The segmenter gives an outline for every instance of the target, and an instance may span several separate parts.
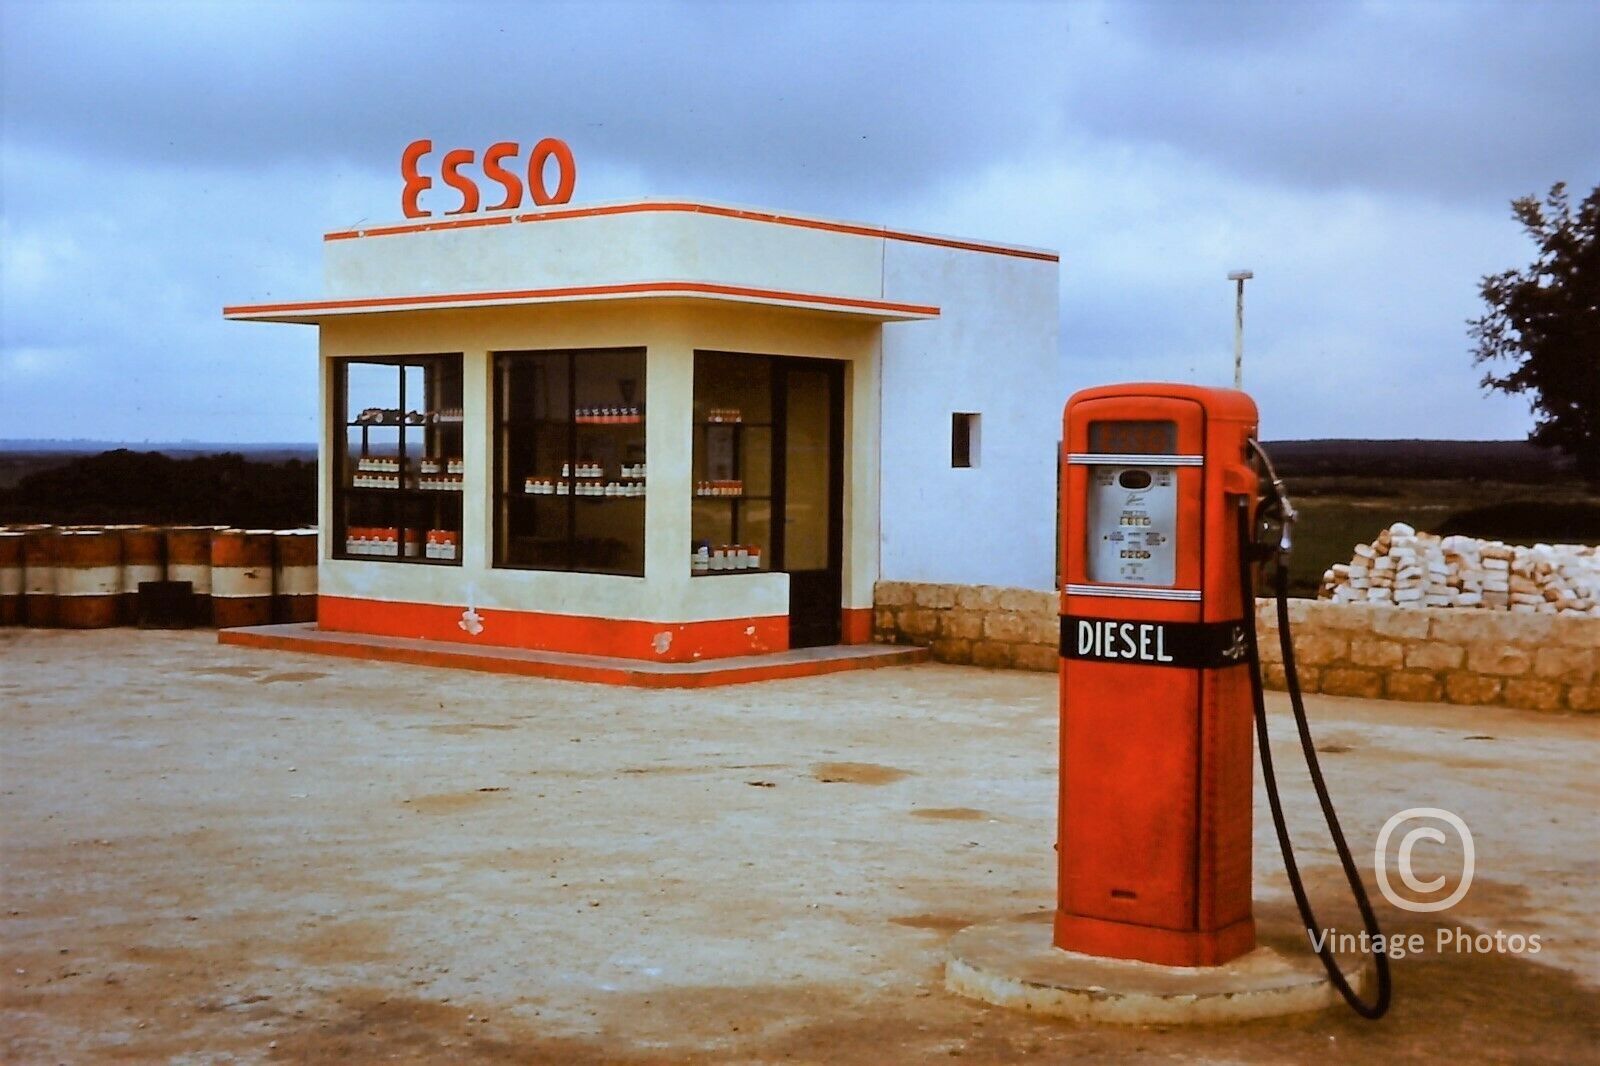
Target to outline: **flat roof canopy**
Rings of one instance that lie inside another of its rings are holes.
[[[315,299],[225,306],[225,318],[312,324],[342,316],[453,308],[510,307],[609,300],[670,299],[800,309],[879,323],[941,317],[938,261],[887,257],[887,246],[1015,260],[1059,261],[1055,252],[714,204],[650,200],[405,222],[327,233],[324,242],[325,295]]]

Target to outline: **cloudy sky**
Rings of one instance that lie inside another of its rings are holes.
[[[654,196],[701,198],[1052,248],[1062,252],[1061,337],[1069,387],[1146,378],[1225,384],[1232,374],[1233,268],[1253,269],[1246,297],[1246,385],[1264,409],[1264,437],[1521,437],[1530,425],[1524,401],[1482,394],[1465,335],[1480,275],[1528,263],[1533,248],[1509,216],[1508,200],[1566,181],[1581,195],[1600,181],[1600,6],[1593,3],[884,3],[94,3],[0,0],[0,437],[309,442],[315,438],[315,328],[223,321],[223,304],[320,296],[322,232],[400,218],[399,153],[419,136],[447,147],[564,137],[579,161],[576,203]]]

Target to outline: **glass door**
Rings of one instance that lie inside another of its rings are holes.
[[[836,645],[840,636],[842,590],[843,362],[819,359],[701,351],[695,355],[692,537],[690,563],[694,577],[728,576],[765,571],[787,572],[790,576],[790,647]]]

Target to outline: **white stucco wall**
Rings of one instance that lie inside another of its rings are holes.
[[[655,417],[676,411],[680,426],[652,416],[648,429],[651,481],[646,579],[495,571],[488,568],[481,535],[466,541],[461,568],[374,567],[366,562],[324,560],[324,590],[350,595],[454,602],[470,592],[484,606],[528,605],[621,618],[696,619],[783,612],[788,596],[784,575],[750,576],[748,590],[734,597],[724,583],[690,582],[683,564],[689,509],[687,394],[693,348],[832,358],[848,362],[845,607],[869,607],[876,579],[1052,588],[1054,568],[1056,447],[1066,390],[1058,343],[1058,262],[1054,254],[725,206],[647,201],[413,225],[402,223],[333,236],[324,244],[327,299],[353,301],[357,306],[269,305],[228,309],[230,317],[322,323],[325,356],[463,350],[467,369],[466,416],[482,435],[467,442],[466,521],[469,529],[488,530],[487,352],[505,348],[636,345],[648,348],[648,405]],[[373,298],[537,290],[520,309],[466,311],[436,302],[429,310],[377,307]],[[601,300],[579,288],[659,282],[718,283],[715,295]],[[982,419],[976,467],[951,469],[951,413],[974,412]]]
[[[527,221],[453,228],[424,228],[361,239],[336,239],[325,242],[325,291],[328,298],[560,288],[566,286],[623,285],[666,280],[731,284],[783,291],[872,299],[881,296],[881,241],[880,237],[685,210],[637,210],[605,215],[608,205],[592,205],[581,214],[559,210],[517,213]]]
[[[941,307],[939,318],[883,327],[881,488],[882,513],[881,576],[886,580],[972,584],[1048,589],[1054,585],[1056,454],[1066,390],[1064,363],[1058,348],[1058,261],[889,240],[884,255],[884,298],[921,300]],[[981,415],[977,466],[959,469],[951,467],[951,414],[971,411]]]

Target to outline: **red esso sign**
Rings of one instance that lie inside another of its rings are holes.
[[[576,168],[570,148],[560,139],[544,138],[533,147],[525,169],[526,189],[536,206],[569,203],[575,186]],[[512,169],[520,152],[517,142],[497,142],[483,153],[481,169],[484,178],[497,184],[504,192],[503,199],[485,210],[515,209],[523,205],[524,178]],[[402,154],[401,171],[405,182],[402,194],[402,207],[406,218],[429,217],[431,213],[418,207],[418,198],[421,192],[432,187],[434,179],[419,172],[422,159],[433,151],[432,140],[422,139],[410,143]],[[461,195],[460,207],[443,213],[449,215],[467,214],[479,210],[480,196],[477,183],[460,169],[475,162],[475,152],[471,149],[454,149],[445,153],[440,164],[441,180]],[[546,165],[552,159],[556,162],[557,185],[553,193],[545,182]]]

